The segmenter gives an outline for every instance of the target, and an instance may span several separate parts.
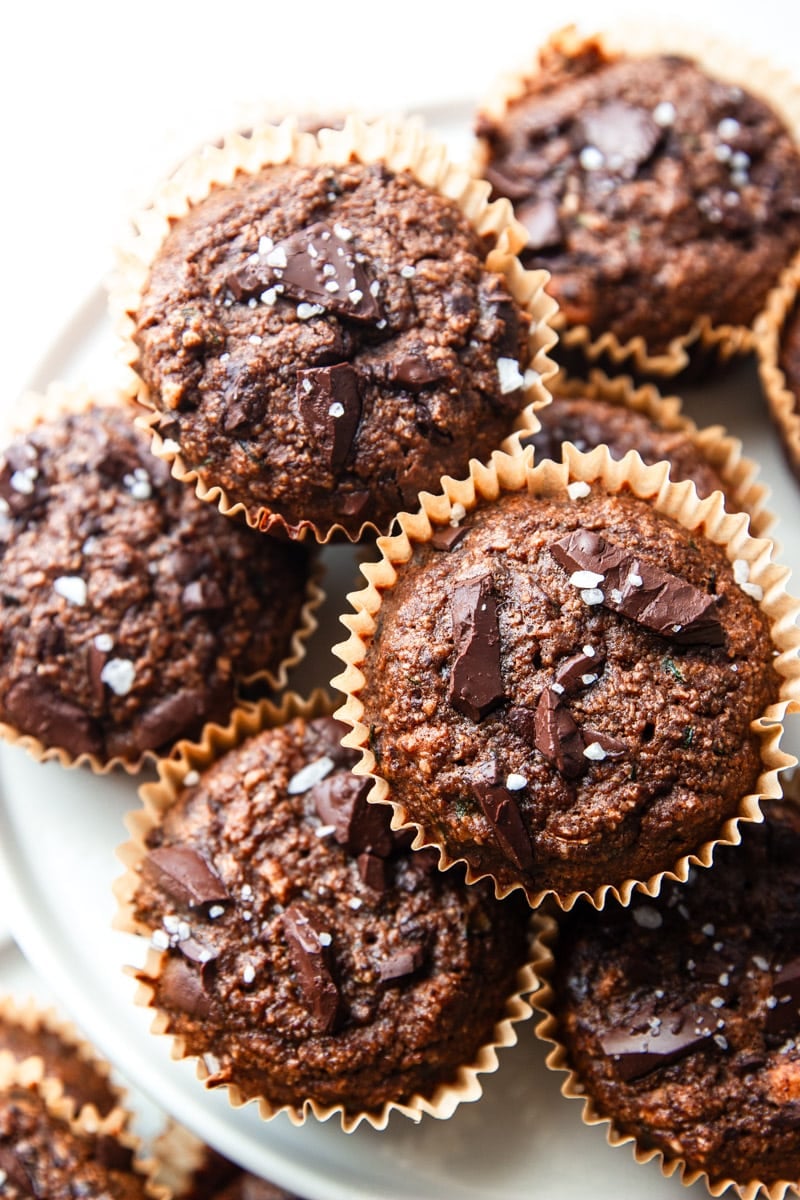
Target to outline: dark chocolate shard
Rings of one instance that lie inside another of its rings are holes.
[[[387,867],[384,859],[368,852],[364,852],[358,856],[357,863],[360,877],[365,886],[382,895],[387,889]]]
[[[19,678],[12,684],[4,698],[4,718],[23,733],[32,734],[48,747],[61,747],[76,757],[82,754],[101,755],[103,748],[102,739],[93,719],[80,707],[49,688],[45,682],[34,676]]]
[[[190,1015],[203,1019],[210,1015],[210,998],[206,990],[203,973],[192,966],[183,958],[169,957],[165,964],[157,985],[158,1001],[162,1006],[175,1008]]]
[[[17,1156],[13,1147],[6,1145],[0,1145],[0,1170],[4,1175],[4,1184],[10,1184],[17,1188],[22,1189],[24,1196],[36,1196],[39,1192],[38,1188],[34,1191],[33,1182],[24,1165]],[[6,1192],[5,1185],[2,1192]]]
[[[800,958],[794,958],[784,965],[781,971],[773,973],[772,994],[773,1006],[767,1007],[764,1024],[766,1031],[773,1034],[783,1034],[800,1028]]]
[[[444,361],[438,363],[425,353],[424,347],[420,346],[416,352],[408,351],[401,356],[390,361],[388,368],[389,378],[393,381],[403,384],[412,389],[422,387],[446,377],[449,369]]]
[[[448,698],[455,709],[475,722],[479,721],[505,700],[501,672],[501,647],[493,576],[487,572],[481,576],[456,584],[451,607],[456,656],[450,676]]]
[[[724,645],[724,632],[719,618],[717,598],[653,564],[641,560],[633,553],[615,545],[593,531],[580,529],[551,544],[550,549],[557,562],[570,573],[588,571],[603,577],[599,587],[603,595],[602,605],[633,620],[663,637],[682,645],[705,644],[715,646]]]
[[[218,956],[218,951],[212,947],[204,945],[190,937],[178,942],[177,949],[189,960],[203,967],[214,962]]]
[[[642,1031],[612,1030],[601,1034],[599,1039],[603,1052],[614,1060],[617,1071],[623,1080],[630,1081],[644,1076],[661,1067],[669,1065],[701,1048],[716,1033],[717,1011],[694,1008],[685,1012],[661,1014],[658,1018],[659,1025],[652,1023]]]
[[[338,494],[337,502],[340,515],[357,520],[363,518],[370,504],[371,496],[367,490],[357,490],[352,492]]]
[[[485,288],[488,312],[493,319],[493,329],[490,337],[496,356],[518,359],[521,351],[521,312],[519,304],[512,296],[503,277],[495,274],[486,279]],[[480,300],[483,306],[483,292]]]
[[[224,884],[216,872],[202,855],[190,847],[181,845],[161,847],[151,850],[144,859],[143,868],[167,894],[180,903],[193,907],[211,903],[224,903],[230,899]]]
[[[141,715],[133,734],[136,747],[141,751],[167,745],[178,737],[197,727],[208,707],[208,695],[203,693],[200,688],[186,688],[156,699]]]
[[[365,851],[385,858],[393,852],[394,844],[389,824],[391,813],[389,806],[368,803],[366,798],[372,786],[372,780],[340,771],[326,777],[311,788],[309,795],[323,824],[333,826],[335,840],[355,856]]]
[[[297,403],[311,444],[324,458],[328,467],[335,473],[342,468],[351,450],[361,416],[361,404],[357,373],[349,363],[297,370]]]
[[[493,763],[484,768],[483,776],[473,780],[471,785],[486,817],[490,823],[500,846],[507,858],[523,871],[530,871],[533,867],[533,850],[529,833],[524,823],[516,797],[500,780],[496,765]]]
[[[526,229],[528,236],[526,248],[530,250],[539,250],[558,246],[562,241],[562,234],[559,219],[558,208],[551,199],[544,199],[519,205],[514,212],[516,216]]]
[[[590,647],[594,653],[588,654],[584,648],[559,663],[555,673],[555,681],[563,688],[566,695],[575,695],[581,690],[592,685],[602,672],[605,662],[605,655],[602,650]]]
[[[595,744],[604,751],[607,758],[618,758],[625,755],[628,748],[624,742],[605,733],[594,730],[587,726],[582,726],[581,733],[585,748]]]
[[[382,961],[378,965],[379,977],[381,982],[389,982],[403,979],[417,972],[423,964],[424,958],[424,950],[422,944],[414,943],[404,947]]]
[[[457,546],[467,534],[468,530],[464,525],[458,525],[456,526],[449,525],[437,527],[431,538],[431,546],[436,550],[449,552]]]
[[[566,778],[577,778],[589,766],[584,754],[585,742],[578,727],[559,694],[547,687],[540,696],[535,715],[534,745]]]
[[[635,168],[649,159],[661,139],[663,131],[656,123],[650,113],[644,109],[632,106],[618,100],[611,100],[595,108],[583,111],[578,122],[578,136],[583,146],[592,146],[602,154],[605,168],[611,171],[623,171],[627,167]]]
[[[283,927],[298,985],[304,1003],[313,1017],[319,1032],[328,1033],[333,1031],[340,1013],[340,994],[332,973],[332,935],[309,906],[301,903],[294,903],[282,915]]]

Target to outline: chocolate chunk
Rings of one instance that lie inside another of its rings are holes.
[[[517,218],[524,226],[528,235],[526,247],[529,250],[539,250],[557,246],[562,242],[562,237],[557,206],[551,199],[545,199],[522,204],[514,211]]]
[[[550,688],[546,688],[540,696],[535,715],[534,746],[568,778],[577,778],[588,765],[583,753],[585,746],[584,740],[578,727],[562,700],[561,696]]]
[[[338,511],[342,517],[350,517],[354,519],[360,519],[369,507],[371,497],[368,491],[359,490],[339,495],[338,502]]]
[[[99,1163],[110,1170],[130,1173],[133,1169],[133,1150],[125,1146],[115,1137],[108,1135],[100,1135],[95,1142],[95,1157]]]
[[[625,743],[605,733],[584,726],[580,731],[585,747],[594,744],[599,745],[605,752],[606,757],[613,758],[621,757],[626,754],[628,748]]]
[[[196,689],[183,689],[158,699],[143,712],[138,721],[135,731],[135,745],[141,751],[167,745],[175,738],[196,726],[202,713],[209,710],[209,696]]]
[[[101,710],[104,706],[106,698],[105,685],[101,677],[102,672],[109,655],[104,651],[99,649],[93,640],[89,643],[87,651],[87,671],[93,703]]]
[[[496,765],[492,763],[489,768],[484,770],[484,776],[472,781],[472,788],[493,830],[503,852],[520,870],[529,871],[533,869],[533,851],[529,833],[524,824],[516,798],[499,780]]]
[[[382,982],[388,982],[405,978],[419,970],[424,960],[424,950],[421,944],[417,943],[403,948],[386,959],[382,960],[378,965],[379,977]]]
[[[603,156],[606,168],[612,171],[624,170],[625,166],[636,167],[649,159],[659,142],[663,132],[646,110],[616,100],[612,100],[594,109],[583,112],[578,122],[578,136],[582,145],[595,147]]]
[[[717,1013],[694,1009],[683,1013],[659,1015],[660,1023],[655,1029],[649,1026],[642,1031],[613,1030],[600,1035],[600,1043],[604,1053],[615,1060],[615,1066],[622,1079],[628,1081],[642,1077],[659,1068],[671,1064],[703,1046],[716,1032]]]
[[[182,595],[182,606],[186,612],[217,611],[223,610],[227,607],[228,602],[217,582],[212,579],[195,579],[184,588]]]
[[[349,455],[361,416],[361,401],[359,393],[357,372],[348,363],[297,370],[297,399],[300,412],[312,446],[322,454],[332,472],[339,472]]]
[[[495,328],[490,335],[498,357],[519,358],[521,349],[520,310],[518,303],[513,299],[502,277],[493,275],[486,282],[480,294],[481,309],[490,317]]]
[[[5,501],[12,517],[19,517],[27,513],[39,503],[46,494],[47,489],[37,470],[37,455],[33,447],[24,442],[17,445],[9,446],[0,460],[0,498]]]
[[[143,864],[144,869],[168,895],[182,904],[194,907],[209,903],[223,903],[229,900],[229,895],[221,879],[202,855],[189,846],[175,845],[156,848],[148,853]]]
[[[489,572],[478,577],[455,585],[451,609],[456,656],[450,677],[448,697],[454,708],[475,722],[479,721],[505,700],[500,667],[500,639],[493,577]]]
[[[190,961],[196,963],[203,967],[214,962],[218,956],[218,952],[214,948],[203,945],[195,939],[190,937],[178,942],[177,949]]]
[[[308,727],[307,744],[313,744],[315,755],[327,757],[337,766],[351,766],[359,759],[359,752],[342,745],[342,738],[350,732],[350,727],[332,717],[321,717],[314,720]]]
[[[239,301],[250,297],[270,286],[274,281],[274,275],[271,270],[262,268],[260,264],[256,265],[249,264],[227,275],[226,284],[235,299]]]
[[[582,650],[562,661],[556,669],[555,681],[562,686],[566,695],[575,695],[583,688],[590,686],[595,680],[590,678],[599,676],[605,663],[605,654],[598,649],[591,655],[586,653]]]
[[[49,746],[61,747],[76,757],[82,754],[100,755],[103,749],[102,741],[93,721],[86,712],[51,689],[39,677],[20,678],[10,687],[4,698],[6,719],[22,732],[31,734]]]
[[[365,885],[380,894],[385,893],[387,886],[387,867],[384,859],[368,852],[364,852],[358,856],[357,862],[360,878]]]
[[[774,973],[772,987],[773,996],[776,1002],[774,1007],[767,1007],[764,1024],[766,1031],[773,1034],[783,1034],[800,1027],[800,958],[795,958],[786,963],[781,971]]]
[[[340,995],[332,974],[332,936],[313,911],[306,905],[297,903],[290,906],[282,915],[283,928],[302,997],[317,1025],[319,1032],[328,1033],[333,1031],[340,1011]]]
[[[159,1003],[167,1007],[174,1007],[187,1014],[202,1019],[210,1015],[210,998],[205,988],[203,973],[194,969],[182,958],[170,957],[165,964],[159,979],[158,990]]]
[[[415,352],[409,352],[391,361],[388,368],[389,378],[393,381],[404,384],[413,389],[435,382],[445,377],[447,373],[447,368],[444,362],[438,364],[427,356],[422,348]]]
[[[636,555],[617,546],[590,530],[579,529],[549,546],[558,563],[568,572],[588,571],[604,576],[600,585],[604,606],[633,620],[656,633],[682,645],[705,644],[715,646],[724,645],[724,633],[717,610],[717,598],[655,565],[641,561]]]
[[[4,1174],[4,1184],[11,1184],[18,1188],[23,1189],[23,1196],[34,1196],[38,1194],[38,1189],[34,1190],[34,1183],[24,1165],[18,1158],[13,1148],[7,1145],[0,1145],[0,1169]],[[5,1185],[2,1189],[5,1193]]]
[[[348,772],[339,771],[328,776],[313,786],[309,793],[318,814],[324,824],[333,826],[335,840],[354,855],[367,851],[382,857],[390,855],[394,847],[389,823],[391,811],[388,806],[368,803],[366,798],[372,786],[371,779],[358,777]]]
[[[448,525],[438,527],[433,534],[430,543],[434,549],[442,551],[449,551],[455,548],[463,539],[466,535],[468,531],[467,527],[460,525],[456,526]]]

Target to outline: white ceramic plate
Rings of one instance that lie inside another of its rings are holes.
[[[6,915],[17,941],[54,996],[136,1089],[229,1157],[312,1200],[529,1200],[532,1193],[553,1200],[638,1200],[644,1193],[655,1200],[686,1195],[677,1179],[664,1179],[656,1165],[636,1166],[628,1150],[609,1150],[602,1129],[582,1127],[579,1105],[559,1097],[559,1078],[544,1069],[544,1049],[534,1038],[532,1021],[520,1027],[520,1045],[501,1052],[500,1070],[485,1080],[484,1096],[478,1103],[462,1106],[448,1123],[426,1118],[418,1127],[396,1114],[383,1134],[363,1127],[346,1136],[334,1121],[294,1128],[283,1117],[264,1124],[253,1105],[233,1111],[223,1093],[205,1092],[190,1063],[170,1061],[169,1040],[149,1034],[150,1014],[133,1005],[134,984],[122,967],[143,963],[143,940],[112,931],[112,882],[122,871],[113,852],[126,837],[122,816],[137,805],[136,784],[126,777],[96,778],[87,772],[34,763],[23,751],[0,747],[0,868],[6,873]],[[771,505],[782,517],[774,535],[784,543],[780,559],[800,571],[800,527],[792,518],[798,507],[798,487],[786,469],[762,402],[753,365],[745,362],[711,387],[686,393],[687,409],[700,424],[722,423],[743,439],[746,453],[762,463],[762,476],[773,490]],[[114,340],[106,318],[104,293],[99,289],[90,296],[34,369],[30,387],[42,391],[53,378],[101,385],[113,378]],[[290,682],[300,692],[327,682],[341,667],[328,648],[345,635],[336,617],[348,607],[343,596],[355,581],[354,551],[343,548],[329,552],[328,600],[306,660]],[[428,113],[456,151],[462,151],[468,136],[468,111],[456,108]],[[793,753],[800,751],[800,730],[795,718],[783,743]]]

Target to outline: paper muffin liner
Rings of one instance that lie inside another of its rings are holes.
[[[294,693],[284,694],[279,707],[266,700],[250,712],[238,711],[227,727],[209,726],[200,743],[182,743],[179,755],[158,762],[158,780],[138,789],[143,807],[128,814],[125,821],[132,838],[116,850],[127,871],[113,884],[118,907],[113,927],[149,938],[153,931],[136,920],[132,901],[139,883],[138,870],[147,852],[146,839],[181,792],[188,771],[202,772],[227,752],[263,730],[280,726],[297,717],[308,719],[332,714],[335,704],[323,689],[316,689],[307,700]],[[480,1099],[483,1090],[480,1076],[495,1072],[499,1065],[498,1050],[517,1044],[516,1024],[529,1018],[533,1011],[526,998],[538,985],[530,961],[518,970],[513,993],[507,998],[502,1017],[496,1022],[491,1040],[480,1047],[473,1061],[461,1066],[451,1081],[439,1084],[429,1096],[418,1093],[403,1101],[387,1101],[377,1110],[348,1112],[342,1104],[326,1105],[309,1098],[295,1105],[271,1103],[268,1097],[246,1097],[235,1084],[221,1085],[234,1109],[254,1102],[262,1119],[268,1122],[281,1113],[298,1127],[310,1116],[321,1122],[337,1116],[344,1132],[351,1132],[362,1122],[382,1131],[395,1111],[417,1123],[425,1114],[440,1120],[451,1117],[460,1104]],[[170,1034],[168,1013],[157,1008],[154,989],[148,981],[157,979],[166,954],[150,946],[143,969],[128,969],[138,982],[134,1003],[156,1011],[150,1032],[172,1036],[172,1059],[195,1058],[197,1078],[204,1083],[211,1073],[203,1058],[188,1051],[181,1035]]]
[[[121,1106],[115,1107],[102,1119],[90,1105],[76,1114],[74,1101],[64,1093],[61,1081],[56,1077],[45,1073],[42,1060],[35,1056],[19,1062],[6,1052],[0,1056],[0,1093],[19,1088],[38,1094],[44,1103],[50,1117],[59,1122],[64,1122],[75,1136],[109,1138],[133,1153],[131,1173],[142,1178],[145,1192],[153,1200],[171,1200],[171,1191],[155,1182],[159,1164],[155,1157],[143,1156],[141,1140],[131,1130],[132,1113]]]
[[[265,532],[283,533],[294,539],[310,537],[321,543],[338,540],[358,541],[370,532],[380,532],[372,522],[366,520],[354,535],[339,524],[321,527],[308,518],[292,524],[268,506],[251,507],[228,496],[222,487],[206,483],[184,459],[176,442],[161,435],[157,428],[158,415],[148,387],[135,371],[139,353],[133,339],[135,328],[134,316],[141,303],[151,265],[172,225],[219,185],[228,185],[237,173],[254,174],[264,166],[287,163],[307,165],[383,162],[392,172],[408,172],[421,184],[455,202],[476,233],[492,246],[484,262],[488,270],[502,276],[512,296],[531,317],[529,342],[530,368],[523,406],[502,446],[513,447],[520,434],[534,428],[533,410],[550,401],[545,382],[557,368],[547,355],[557,339],[551,324],[557,305],[544,291],[548,272],[524,270],[516,254],[526,239],[508,200],[488,201],[489,185],[473,178],[467,169],[450,161],[445,145],[433,139],[416,119],[367,121],[350,114],[341,129],[321,129],[316,136],[299,130],[295,118],[254,130],[250,136],[230,135],[221,147],[210,146],[189,160],[155,192],[151,206],[134,217],[135,235],[118,251],[116,274],[110,289],[110,305],[126,369],[123,391],[146,411],[140,418],[142,428],[150,435],[152,452],[170,464],[173,476],[194,487],[200,499],[215,504],[227,515],[242,514],[250,526]]]
[[[352,727],[342,743],[362,753],[353,773],[369,777],[374,783],[367,800],[392,806],[392,828],[414,830],[413,850],[430,847],[438,851],[441,870],[464,863],[468,883],[492,877],[498,899],[521,887],[533,909],[550,897],[566,911],[582,896],[601,909],[609,896],[627,906],[635,891],[657,896],[665,878],[686,881],[691,865],[709,867],[717,844],[739,844],[739,823],[761,821],[760,801],[781,795],[778,774],[798,761],[779,747],[787,714],[800,712],[800,602],[785,591],[791,570],[773,562],[774,543],[769,539],[749,536],[747,513],[726,513],[721,491],[700,501],[692,481],[670,482],[668,462],[646,466],[634,450],[615,461],[604,444],[585,454],[566,442],[562,463],[545,459],[534,467],[530,448],[514,456],[496,451],[487,465],[472,461],[469,477],[460,480],[444,477],[440,494],[422,493],[419,511],[397,516],[398,534],[377,539],[378,560],[361,566],[367,586],[347,596],[353,610],[340,617],[351,636],[331,649],[345,667],[331,682],[346,698],[334,716]],[[402,802],[393,797],[390,783],[377,772],[359,693],[367,681],[362,668],[376,628],[384,592],[390,591],[414,551],[414,545],[430,541],[436,528],[460,523],[469,511],[504,494],[527,490],[531,495],[562,495],[572,483],[600,484],[607,493],[627,492],[650,501],[653,508],[722,547],[729,561],[747,564],[748,584],[762,597],[757,603],[768,620],[776,655],[772,664],[780,677],[779,699],[750,725],[761,740],[760,750],[763,768],[754,791],[742,797],[736,815],[722,823],[718,836],[679,858],[670,870],[656,872],[645,879],[629,878],[619,884],[605,884],[590,892],[579,889],[562,894],[551,889],[533,890],[518,882],[504,887],[488,872],[479,872],[463,858],[453,857],[422,825],[412,820]]]
[[[561,1085],[561,1092],[567,1099],[582,1102],[582,1120],[585,1125],[607,1125],[606,1140],[610,1147],[630,1146],[636,1163],[644,1164],[656,1159],[663,1175],[669,1177],[678,1172],[682,1184],[688,1187],[701,1179],[712,1196],[720,1196],[729,1189],[743,1200],[755,1200],[758,1196],[769,1200],[783,1200],[787,1193],[796,1195],[800,1182],[796,1179],[767,1183],[757,1179],[737,1180],[730,1177],[712,1180],[704,1170],[690,1167],[681,1155],[668,1157],[661,1149],[639,1147],[634,1135],[625,1133],[615,1127],[613,1120],[599,1112],[592,1098],[586,1092],[579,1073],[570,1066],[568,1050],[559,1037],[559,1022],[555,1012],[557,999],[552,983],[555,967],[555,953],[559,932],[558,920],[540,911],[535,916],[534,970],[541,985],[532,1000],[533,1007],[543,1016],[534,1029],[537,1038],[551,1046],[546,1058],[546,1065],[549,1069],[567,1075]],[[785,778],[782,794],[784,799],[800,806],[800,771],[795,770]]]
[[[743,511],[750,517],[750,533],[755,537],[765,537],[776,522],[776,515],[765,507],[771,491],[767,485],[757,480],[761,465],[743,455],[742,440],[729,434],[723,425],[700,427],[684,412],[681,398],[676,395],[662,395],[652,382],[638,386],[630,376],[610,376],[595,368],[584,381],[559,372],[550,385],[553,397],[588,398],[609,402],[644,415],[663,430],[685,435],[704,459],[712,466],[725,486],[725,507],[731,511]]]
[[[777,112],[800,147],[800,83],[791,72],[784,70],[764,56],[756,56],[697,27],[649,20],[645,23],[621,21],[600,32],[580,30],[573,24],[554,32],[548,42],[567,57],[575,57],[587,43],[598,45],[607,55],[643,56],[670,53],[692,58],[706,73],[757,95]],[[638,335],[622,343],[610,330],[595,336],[587,325],[570,325],[559,310],[551,322],[559,337],[559,348],[575,351],[590,364],[599,365],[613,374],[623,369],[647,376],[669,377],[683,372],[697,359],[720,366],[755,349],[757,315],[751,325],[715,324],[709,315],[699,314],[689,330],[669,341],[664,350],[651,352],[644,338]],[[509,71],[496,81],[479,105],[479,111],[494,119],[501,119],[512,102],[527,93],[529,81],[539,73],[537,54],[520,70]],[[471,168],[476,176],[481,178],[487,161],[487,145],[478,139],[473,153]]]
[[[96,393],[84,385],[69,385],[58,381],[51,384],[43,395],[32,393],[26,395],[20,408],[26,414],[24,425],[16,419],[7,425],[4,446],[13,437],[22,435],[67,413],[81,413],[94,406],[115,407],[129,411],[125,397],[116,391]],[[318,557],[311,563],[297,628],[293,631],[286,654],[274,670],[266,668],[237,676],[237,687],[259,685],[278,692],[287,686],[290,671],[305,658],[306,644],[318,626],[316,614],[326,597],[321,585],[325,569]],[[149,763],[160,757],[155,750],[146,750],[136,759],[130,760],[117,756],[104,761],[88,752],[75,756],[62,747],[47,746],[34,735],[22,732],[0,719],[0,738],[10,744],[20,746],[38,762],[56,761],[66,768],[87,766],[94,774],[104,775],[120,767],[130,775],[137,774]],[[248,701],[239,699],[233,707],[252,707]],[[183,739],[177,739],[172,754]]]
[[[786,269],[775,288],[771,291],[766,304],[756,323],[756,349],[760,379],[772,419],[780,438],[789,467],[800,482],[800,397],[792,390],[780,365],[779,359],[784,328],[795,310],[800,292],[800,254]]]

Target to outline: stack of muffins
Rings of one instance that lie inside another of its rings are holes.
[[[156,764],[121,852],[117,926],[150,939],[137,997],[205,1083],[262,1112],[384,1128],[392,1115],[450,1117],[515,1041],[536,989],[555,1068],[569,1070],[567,1089],[643,1156],[746,1195],[799,1183],[800,993],[794,894],[800,819],[778,776],[795,760],[780,747],[785,716],[800,709],[799,609],[770,542],[766,492],[736,439],[684,417],[680,402],[618,373],[621,367],[669,377],[758,349],[766,383],[792,371],[793,257],[800,247],[800,103],[792,89],[703,47],[692,59],[560,32],[526,71],[479,106],[473,165],[461,168],[417,125],[348,118],[334,129],[289,119],[203,150],[161,186],[122,252],[112,300],[128,375],[111,403],[53,392],[49,409],[0,459],[3,630],[2,732],[39,756],[98,770]],[[343,704],[285,690],[320,601],[312,546],[375,543],[338,653]],[[175,1195],[251,1195],[202,1151],[209,1185],[165,1171]]]

